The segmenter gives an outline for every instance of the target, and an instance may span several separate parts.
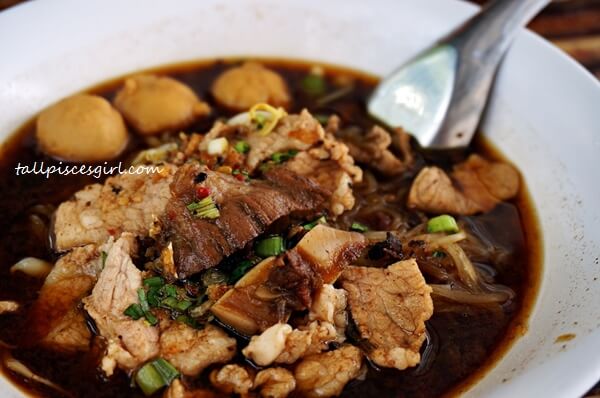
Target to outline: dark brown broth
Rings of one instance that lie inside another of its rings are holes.
[[[404,371],[370,369],[366,381],[353,381],[345,388],[344,397],[430,397],[460,392],[479,379],[526,329],[526,321],[536,295],[541,267],[541,243],[534,209],[524,186],[519,197],[511,203],[504,204],[488,214],[469,218],[474,224],[487,226],[487,233],[496,240],[496,244],[511,247],[512,253],[507,264],[497,264],[496,281],[512,288],[517,294],[516,301],[499,312],[472,308],[453,313],[436,313],[428,323],[428,331],[434,344],[433,361],[424,361],[424,366]],[[99,181],[91,177],[79,176],[15,176],[14,168],[18,162],[29,165],[43,160],[48,165],[57,163],[37,151],[33,137],[34,121],[23,126],[4,146],[0,152],[0,228],[0,300],[15,300],[28,306],[35,298],[41,282],[9,271],[10,266],[26,255],[55,260],[46,241],[32,238],[27,222],[28,209],[35,204],[59,204],[87,184]],[[131,386],[128,377],[121,372],[107,382],[96,367],[98,352],[93,350],[78,356],[59,355],[37,347],[15,349],[12,354],[36,372],[56,382],[76,396],[87,397],[137,397],[143,394]],[[329,84],[340,77],[354,81],[354,90],[348,95],[326,106],[315,106],[314,101],[300,90],[300,82],[309,69],[310,64],[277,60],[264,60],[266,64],[281,73],[289,83],[294,101],[292,112],[307,108],[314,114],[339,114],[345,123],[367,128],[373,123],[364,112],[366,98],[378,80],[374,77],[337,67],[325,67]],[[157,72],[170,75],[193,87],[196,92],[215,107],[216,116],[200,122],[185,131],[207,132],[217,116],[230,116],[229,112],[214,105],[209,90],[213,79],[234,61],[214,61],[161,68]],[[0,316],[0,340],[14,344],[21,343],[25,316],[17,315]],[[33,383],[5,370],[8,377],[25,391],[50,397],[61,396],[49,388]],[[492,159],[504,159],[479,135],[470,149]],[[381,180],[382,184],[397,195],[397,203],[401,207],[405,197],[397,192],[406,192],[410,179],[399,179],[393,182]],[[89,90],[111,99],[123,79],[118,79]],[[143,146],[140,140],[133,138],[126,153],[114,162],[125,159]],[[356,190],[358,202],[362,200],[359,186]]]

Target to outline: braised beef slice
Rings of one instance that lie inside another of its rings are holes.
[[[276,220],[287,215],[307,217],[322,213],[326,196],[325,192],[312,181],[283,168],[274,168],[265,174],[265,180],[252,180],[248,182],[242,182],[227,174],[210,171],[205,167],[198,164],[186,164],[178,170],[171,185],[172,200],[168,203],[164,223],[164,240],[172,242],[177,273],[181,279],[217,265],[226,257],[245,246],[253,239],[264,232]],[[220,211],[220,216],[215,219],[206,219],[193,216],[186,206],[197,200],[195,180],[200,173],[205,173],[206,177],[202,185],[209,188],[212,196]]]

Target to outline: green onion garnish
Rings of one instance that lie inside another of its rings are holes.
[[[321,224],[326,224],[327,222],[325,216],[321,216],[313,221],[303,225],[303,228],[308,231],[314,228],[316,225]]]
[[[370,229],[367,226],[361,223],[357,222],[353,222],[351,225],[350,229],[353,231],[362,232],[366,232]]]
[[[193,216],[198,218],[215,219],[219,217],[220,213],[212,197],[209,196],[197,202],[193,202],[187,205],[188,210],[192,213]]]
[[[176,297],[177,295],[177,290],[176,286],[170,284],[166,284],[161,290],[161,293],[162,291],[164,295],[172,297]]]
[[[148,323],[153,326],[157,324],[158,320],[150,311],[149,303],[148,303],[146,294],[143,288],[139,288],[137,291],[139,302],[140,300],[140,306]]]
[[[427,233],[439,233],[441,232],[446,233],[455,233],[459,232],[459,228],[456,221],[453,216],[447,215],[440,215],[429,220],[427,224]]]
[[[297,150],[289,150],[285,152],[277,152],[273,153],[271,157],[272,161],[278,164],[282,163],[294,157],[298,152]]]
[[[101,265],[103,270],[104,268],[108,254],[107,252],[103,251],[101,251]]]
[[[163,278],[159,276],[155,276],[155,277],[146,278],[143,282],[144,286],[151,287],[149,288],[156,287],[162,287],[165,283],[164,279]]]
[[[136,372],[134,379],[137,384],[146,396],[152,395],[160,389],[171,384],[172,381],[181,375],[176,368],[167,361],[161,358],[159,358],[146,364]]]
[[[323,77],[313,74],[308,74],[301,82],[301,86],[303,91],[307,94],[311,96],[318,96],[323,94],[326,90],[326,83]]]
[[[159,306],[161,297],[162,288],[160,288],[154,287],[149,289],[146,294],[148,303],[150,307],[155,308]]]
[[[126,308],[123,314],[135,320],[137,320],[143,317],[144,313],[140,305],[136,303],[135,303]]]
[[[243,141],[238,141],[234,146],[234,150],[238,152],[239,153],[244,154],[250,151],[250,146],[247,142],[242,140]]]
[[[233,284],[239,280],[244,275],[255,265],[255,263],[249,260],[245,260],[240,262],[237,266],[231,273],[229,277],[229,284]]]
[[[192,306],[192,302],[188,300],[181,300],[179,301],[178,301],[175,307],[175,309],[181,312],[183,312],[187,310],[188,308]]]
[[[281,236],[272,236],[261,240],[257,243],[255,247],[255,251],[257,255],[264,258],[272,256],[276,256],[285,251],[284,241]]]
[[[167,297],[161,301],[161,306],[163,306],[170,309],[176,309],[176,308],[178,301],[175,297]]]

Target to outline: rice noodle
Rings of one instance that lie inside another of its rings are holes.
[[[457,243],[453,243],[440,246],[452,259],[456,267],[460,279],[472,292],[481,291],[480,280],[474,266],[473,265],[462,248]]]
[[[73,397],[73,395],[56,384],[49,380],[40,376],[34,373],[21,362],[17,360],[10,354],[6,353],[3,358],[3,362],[5,367],[11,371],[33,381],[47,386],[59,392],[65,396],[69,397]]]
[[[420,240],[424,241],[429,245],[431,250],[434,250],[441,247],[459,242],[467,238],[466,232],[461,231],[460,232],[453,234],[448,235],[440,233],[433,233],[416,235],[411,238],[413,240]]]
[[[450,285],[430,284],[432,290],[432,294],[447,299],[465,304],[478,305],[497,304],[501,304],[511,299],[510,293],[503,291],[473,293]]]

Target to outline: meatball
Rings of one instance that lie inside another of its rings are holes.
[[[120,114],[103,98],[95,95],[81,94],[66,98],[41,112],[37,120],[36,135],[40,147],[46,154],[63,160],[77,162],[93,162],[114,159],[125,149],[128,139],[127,129]]]
[[[274,106],[285,106],[290,102],[290,98],[286,84],[282,77],[275,72],[270,70],[255,62],[248,62],[240,66],[229,69],[220,75],[215,81],[212,87],[212,93],[217,101],[222,105],[234,110],[242,111],[248,109],[258,103],[267,103]]]
[[[114,105],[123,115],[127,121],[131,125],[142,135],[152,135],[160,133],[166,130],[180,129],[188,126],[198,118],[210,114],[210,108],[207,103],[202,102],[190,88],[174,79],[167,77],[161,77],[153,75],[139,75],[126,79],[123,87],[116,95],[114,99]]]

